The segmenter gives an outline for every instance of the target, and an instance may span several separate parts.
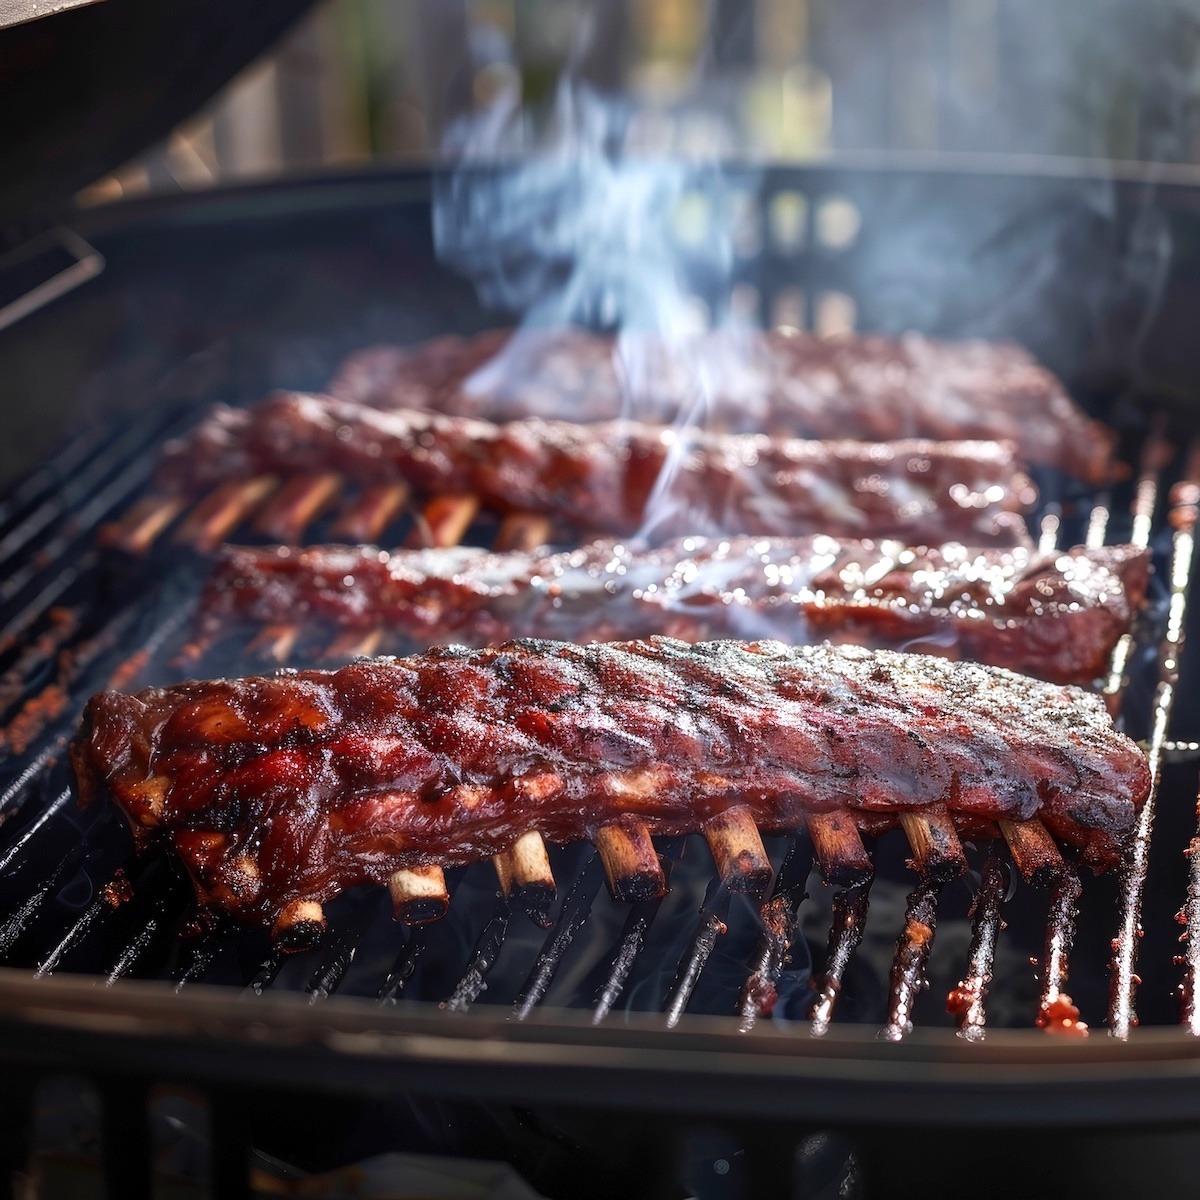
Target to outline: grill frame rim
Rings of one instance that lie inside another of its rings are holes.
[[[519,1023],[472,1009],[449,1017],[435,1004],[408,1001],[403,1012],[387,1012],[368,1002],[334,995],[313,1006],[305,996],[272,993],[249,1005],[219,988],[195,983],[179,995],[157,981],[121,980],[104,989],[88,978],[11,979],[22,972],[0,967],[0,1062],[49,1074],[59,1069],[191,1082],[201,1085],[302,1086],[312,1092],[423,1095],[643,1110],[876,1126],[1147,1127],[1200,1119],[1200,1042],[1181,1028],[1155,1027],[1130,1040],[1053,1038],[1037,1030],[995,1029],[983,1043],[965,1043],[946,1030],[918,1026],[902,1043],[881,1042],[870,1027],[835,1024],[821,1040],[776,1032],[764,1021],[747,1035],[720,1018],[686,1015],[668,1032],[660,1015],[635,1014],[623,1025],[537,1013]]]

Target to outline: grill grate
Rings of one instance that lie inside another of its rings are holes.
[[[64,970],[93,972],[109,983],[134,974],[171,979],[178,990],[197,982],[237,982],[244,955],[262,942],[219,921],[196,934],[187,885],[173,864],[155,855],[129,864],[127,840],[110,813],[76,815],[62,752],[83,699],[102,686],[124,687],[182,672],[219,673],[245,661],[328,661],[376,649],[384,633],[314,645],[311,631],[288,625],[265,630],[247,647],[190,640],[188,603],[200,578],[195,560],[170,546],[207,550],[245,526],[319,540],[324,530],[447,546],[467,539],[506,548],[535,547],[554,533],[544,517],[518,513],[496,523],[468,496],[434,496],[417,505],[402,487],[347,494],[342,481],[328,475],[224,484],[189,510],[153,495],[131,504],[153,465],[151,450],[183,420],[173,413],[139,422],[113,438],[79,438],[0,506],[0,561],[15,566],[0,600],[1,699],[9,696],[2,735],[20,755],[0,796],[0,871],[8,913],[0,927],[0,956],[40,977]],[[615,830],[592,846],[554,852],[554,864],[537,834],[494,864],[500,890],[484,881],[485,867],[393,880],[392,900],[398,914],[429,915],[422,905],[465,895],[480,918],[469,945],[455,945],[445,925],[410,925],[399,950],[377,897],[348,897],[325,943],[305,956],[258,950],[240,984],[250,996],[294,987],[316,1001],[349,991],[395,1005],[417,995],[456,1012],[504,993],[518,1020],[567,996],[601,1022],[657,980],[657,1007],[673,1027],[690,1006],[708,1009],[732,990],[726,1010],[747,1030],[771,1010],[788,984],[788,956],[802,953],[807,880],[814,860],[834,890],[825,962],[816,976],[808,1029],[818,1037],[829,1030],[866,930],[874,875],[872,858],[849,814],[834,813],[768,851],[754,828],[734,819],[706,834],[718,871],[713,875],[675,838],[652,846],[646,829]],[[944,890],[978,864],[964,975],[947,1002],[965,1040],[983,1039],[1010,878],[1014,869],[1048,893],[1036,1022],[1059,1032],[1079,1028],[1066,988],[1082,884],[1038,822],[1004,824],[1002,838],[964,852],[948,813],[929,811],[902,819],[916,874],[892,957],[883,1035],[898,1041],[916,1021]],[[1136,953],[1145,871],[1176,686],[1193,549],[1200,453],[1192,451],[1169,501],[1170,598],[1150,714],[1148,749],[1155,785],[1119,889],[1120,926],[1113,953],[1109,1032],[1123,1039],[1135,1023]],[[1129,514],[1133,542],[1149,546],[1171,452],[1161,419],[1146,438]],[[1108,537],[1114,498],[1103,493],[1087,508],[1070,496],[1042,513],[1040,545],[1051,550],[1068,527],[1081,525],[1093,547]],[[1138,664],[1137,641],[1130,635],[1116,648],[1105,690],[1115,713],[1133,730],[1146,714],[1131,710],[1129,682]],[[1200,868],[1193,857],[1185,975],[1189,1027],[1200,1033],[1192,997],[1200,967]],[[134,553],[117,581],[91,548],[93,530],[106,520],[111,546]],[[615,896],[612,937],[597,950],[595,928],[605,876]],[[734,987],[704,984],[738,940],[745,942]],[[746,852],[764,867],[750,882],[720,867]],[[534,950],[526,970],[496,969],[516,942]],[[666,900],[647,895],[644,880],[660,873],[678,885]],[[655,974],[646,961],[666,944],[671,960]],[[51,552],[36,560],[30,553],[35,537]],[[773,891],[765,891],[772,862],[779,864]],[[592,964],[581,967],[580,943],[586,940]],[[445,976],[454,961],[467,963],[460,974]],[[685,911],[703,891],[699,913]],[[71,887],[92,892],[77,902]]]

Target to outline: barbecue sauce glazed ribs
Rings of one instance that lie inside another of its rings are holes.
[[[529,635],[584,642],[665,634],[693,642],[717,636],[774,636],[795,644],[826,638],[901,649],[921,647],[1063,683],[1089,684],[1105,674],[1113,649],[1145,601],[1150,562],[1148,551],[1133,546],[1081,547],[1045,554],[1019,549],[911,549],[896,543],[833,539],[824,535],[805,539],[687,538],[653,549],[637,550],[610,539],[562,553],[493,553],[469,547],[384,552],[365,546],[222,548],[201,602],[200,632],[212,639],[234,624],[330,626],[339,631],[384,629],[389,648],[454,641],[478,646]]]
[[[1017,443],[1022,461],[1051,466],[1096,485],[1114,477],[1113,434],[1078,408],[1055,377],[1017,345],[979,341],[944,342],[911,333],[896,338],[866,333],[829,338],[780,329],[764,333],[715,331],[674,344],[656,335],[626,332],[617,338],[569,328],[560,330],[489,331],[471,338],[445,337],[412,347],[375,346],[349,356],[328,388],[331,394],[384,409],[415,408],[496,421],[558,416],[581,422],[609,421],[634,412],[644,419],[677,423],[695,407],[697,395],[704,394],[708,421],[721,429],[763,431],[775,436],[832,439],[895,440],[905,438],[1007,440]]]
[[[401,866],[468,863],[507,849],[520,834],[535,829],[556,844],[591,837],[605,824],[636,816],[658,835],[694,831],[732,805],[747,805],[762,830],[796,830],[809,812],[851,808],[869,825],[934,803],[971,822],[1038,817],[1097,870],[1116,864],[1149,789],[1149,765],[1134,743],[1114,729],[1100,697],[985,666],[855,647],[788,647],[776,642],[699,644],[659,639],[587,646],[527,639],[480,651],[450,646],[405,659],[360,660],[335,672],[290,671],[269,677],[186,683],[131,695],[107,691],[90,700],[72,756],[84,804],[105,785],[132,825],[137,842],[166,837],[190,871],[203,906],[273,923],[296,902],[324,902],[355,883],[383,883]]]
[[[403,481],[424,494],[470,493],[495,510],[546,512],[581,529],[629,536],[649,523],[656,538],[693,533],[733,533],[797,536],[817,533],[896,538],[914,544],[1027,545],[1030,539],[1023,518],[1037,496],[1031,483],[1017,468],[1011,445],[992,442],[889,442],[775,440],[764,435],[684,432],[628,421],[586,425],[533,419],[502,424],[407,410],[387,412],[322,396],[278,392],[251,410],[217,408],[196,431],[166,447],[157,480],[167,492],[194,495],[232,478],[334,471],[360,485]]]

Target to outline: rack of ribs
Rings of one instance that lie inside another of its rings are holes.
[[[446,891],[441,869],[510,851],[531,833],[557,843],[595,839],[615,886],[643,860],[647,879],[658,869],[649,835],[703,831],[724,871],[770,870],[755,830],[786,831],[834,817],[834,826],[878,831],[897,821],[936,832],[949,824],[985,829],[1036,820],[1097,870],[1113,866],[1126,846],[1150,785],[1149,765],[1137,746],[1114,728],[1100,697],[987,666],[865,648],[720,641],[697,644],[657,639],[587,646],[526,639],[483,650],[448,647],[407,658],[361,660],[335,671],[187,683],[130,694],[106,691],[90,700],[71,753],[84,804],[105,787],[130,821],[137,843],[165,837],[188,868],[203,907],[268,924],[284,945],[323,924],[323,904],[353,884],[384,883],[411,899],[413,877]]]
[[[490,331],[470,338],[444,337],[414,347],[374,346],[347,357],[328,388],[331,394],[385,409],[416,408],[499,421],[536,417],[595,422],[636,414],[640,419],[674,423],[700,407],[712,428],[765,431],[777,436],[890,440],[906,438],[1008,440],[1017,444],[1022,461],[1051,466],[1096,485],[1114,476],[1114,435],[1075,406],[1058,379],[1015,344],[978,341],[941,342],[912,332],[898,337],[864,333],[824,339],[803,331],[716,331],[671,342],[655,334],[625,332],[616,337],[568,328],[555,330]]]
[[[167,494],[196,495],[231,479],[292,477],[331,472],[364,486],[401,482],[425,494],[470,493],[490,510],[548,513],[584,530],[629,535],[649,525],[656,538],[695,532],[799,536],[821,532],[837,536],[893,537],[914,544],[1027,545],[1030,539],[1023,519],[1037,495],[1017,466],[1009,443],[907,441],[876,443],[771,439],[764,435],[685,432],[628,421],[584,425],[534,419],[502,424],[409,410],[388,412],[323,396],[278,392],[251,410],[218,408],[191,434],[166,446],[157,481]]]
[[[824,535],[802,539],[688,538],[643,550],[607,538],[575,550],[494,553],[470,547],[385,551],[366,546],[226,547],[220,551],[200,605],[200,633],[209,642],[238,623],[264,627],[328,627],[340,633],[378,631],[386,648],[455,641],[476,646],[530,635],[581,642],[668,635],[691,641],[720,636],[777,637],[792,643],[826,639],[895,648],[933,648],[935,652],[1004,667],[1060,683],[1090,684],[1105,673],[1114,647],[1144,603],[1150,564],[1148,551],[1134,546],[1078,547],[1059,552],[968,548],[913,549],[894,542],[839,540]]]

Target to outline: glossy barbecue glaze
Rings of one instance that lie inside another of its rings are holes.
[[[896,338],[864,333],[824,339],[802,331],[714,331],[668,343],[660,335],[625,332],[616,338],[575,329],[492,331],[470,338],[445,337],[413,347],[377,346],[354,354],[343,363],[329,389],[332,394],[383,408],[418,408],[497,421],[536,417],[592,422],[634,415],[644,420],[676,422],[695,412],[710,429],[766,431],[778,436],[878,440],[909,438],[1009,440],[1017,444],[1023,461],[1051,465],[1096,484],[1113,473],[1113,434],[1072,403],[1060,382],[1018,346],[980,341],[942,342],[911,333]]]
[[[328,397],[278,392],[252,410],[216,409],[194,433],[168,446],[157,478],[166,491],[194,493],[234,477],[335,471],[361,485],[401,480],[426,493],[471,493],[492,508],[549,513],[582,528],[627,535],[645,529],[657,539],[674,534],[723,532],[793,536],[817,533],[898,538],[914,544],[938,544],[954,540],[983,545],[1029,544],[1023,517],[1036,499],[1032,484],[1016,467],[1011,445],[991,442],[829,442],[773,439],[763,435],[686,434],[630,421],[583,425],[535,419],[504,424],[411,411],[385,412]]]
[[[455,641],[478,645],[526,635],[590,642],[665,634],[693,641],[716,636],[774,636],[796,644],[825,638],[904,649],[918,642],[939,653],[997,665],[1057,682],[1088,684],[1104,674],[1114,646],[1144,601],[1149,571],[1148,551],[1130,546],[1079,548],[1046,554],[1025,550],[968,549],[954,544],[935,550],[821,536],[803,539],[689,538],[641,551],[608,538],[565,553],[491,553],[472,548],[381,551],[368,547],[226,547],[220,554],[202,601],[201,627],[212,636],[232,622],[326,624],[341,630],[382,630],[397,643]]]
[[[810,812],[851,808],[869,820],[934,803],[972,819],[1040,817],[1057,837],[1081,847],[1083,859],[1099,869],[1115,863],[1150,787],[1147,762],[1134,743],[1115,731],[1099,697],[991,668],[922,656],[826,645],[793,649],[776,642],[687,644],[659,639],[587,646],[529,640],[478,651],[453,646],[405,659],[360,660],[335,672],[284,672],[272,677],[190,683],[128,695],[110,692],[92,698],[72,754],[84,802],[105,784],[142,840],[166,835],[193,875],[201,902],[243,916],[271,920],[298,901],[324,901],[357,882],[382,882],[403,865],[470,862],[507,848],[522,832],[537,830],[556,843],[586,838],[621,816],[639,816],[654,833],[692,832],[732,805],[746,805],[762,830],[794,830]]]

